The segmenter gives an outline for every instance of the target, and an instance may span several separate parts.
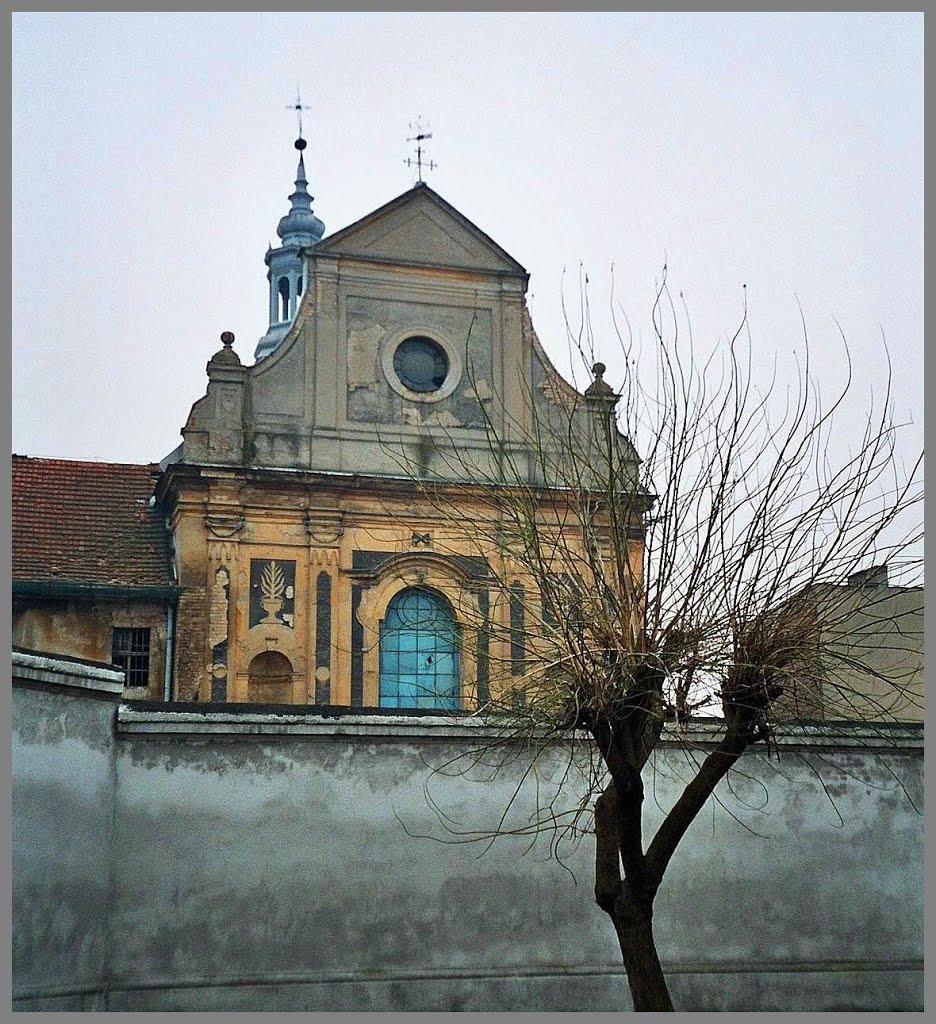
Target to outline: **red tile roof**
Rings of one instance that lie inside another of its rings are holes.
[[[35,458],[12,455],[12,533],[13,579],[119,586],[164,586],[172,584],[167,533],[161,512],[149,504],[159,470],[158,464],[136,465]]]

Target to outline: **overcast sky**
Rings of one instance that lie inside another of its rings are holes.
[[[922,444],[923,280],[923,14],[194,14],[18,13],[13,18],[13,450],[21,454],[114,461],[156,461],[175,448],[191,405],[206,390],[205,364],[229,329],[245,363],[268,325],[264,253],[287,206],[295,171],[296,116],[286,109],[301,85],[313,208],[331,234],[410,188],[408,126],[419,114],[431,128],[429,184],[531,272],[529,299],[538,334],[559,367],[568,372],[560,299],[562,280],[574,306],[580,265],[589,275],[600,352],[615,382],[615,346],[606,330],[610,265],[614,264],[615,292],[636,327],[646,331],[654,284],[666,259],[673,288],[683,292],[702,344],[726,336],[736,325],[746,283],[753,343],[765,361],[787,358],[801,344],[800,303],[823,374],[842,375],[835,319],[848,337],[861,389],[884,375],[883,335],[895,360],[895,413],[916,423],[905,443],[908,455]]]

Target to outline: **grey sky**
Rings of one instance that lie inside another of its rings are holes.
[[[284,108],[302,87],[310,192],[328,235],[410,188],[408,123],[420,113],[432,129],[430,185],[530,270],[531,308],[539,336],[561,370],[568,368],[560,299],[564,267],[567,297],[575,304],[580,263],[589,274],[599,347],[614,385],[614,342],[605,338],[609,265],[615,264],[616,293],[634,324],[646,329],[655,281],[666,258],[672,285],[686,297],[696,337],[707,342],[732,331],[746,282],[754,344],[767,361],[800,345],[799,300],[821,368],[841,367],[834,316],[849,337],[859,387],[866,389],[883,373],[882,331],[894,358],[896,412],[915,421],[906,454],[922,444],[923,278],[923,15],[915,14],[165,14],[22,13],[13,15],[13,450],[23,454],[122,461],[156,461],[174,448],[191,405],[205,390],[204,364],[230,329],[245,363],[268,325],[264,253],[287,206],[295,169],[295,116]]]

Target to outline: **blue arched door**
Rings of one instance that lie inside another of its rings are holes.
[[[379,704],[384,707],[459,709],[459,672],[457,642],[457,628],[451,608],[445,599],[431,591],[412,588],[399,592],[390,602],[380,631],[380,673]]]

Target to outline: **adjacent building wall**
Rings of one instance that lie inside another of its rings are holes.
[[[881,584],[859,582],[846,587],[830,588],[824,599],[824,612],[830,623],[821,644],[826,651],[821,689],[825,717],[858,720],[870,718],[923,722],[925,700],[923,647],[924,591],[922,587],[906,588],[886,585],[886,574]]]
[[[492,847],[463,841],[494,828],[529,763],[523,756],[499,772],[431,774],[477,745],[482,733],[471,721],[226,710],[108,705],[14,680],[14,1006],[23,1009],[96,1005],[118,1010],[614,1010],[631,1006],[612,928],[592,899],[592,840],[559,845],[559,860],[549,858],[549,838],[502,837]],[[867,749],[878,733],[816,727],[781,740],[781,760],[748,755],[734,781],[705,810],[678,851],[659,895],[654,925],[677,1008],[719,1010],[922,1009],[922,822],[901,788],[920,802],[922,729],[898,730],[899,744]],[[668,741],[647,772],[648,835],[674,798],[688,763],[681,745]],[[508,822],[519,826],[528,819],[535,787],[548,796],[568,766],[568,747],[555,747],[521,788]],[[433,799],[447,818],[447,828],[430,807]]]
[[[886,565],[854,573],[844,585],[818,585],[795,597],[807,625],[806,632],[816,646],[810,655],[805,647],[798,660],[794,682],[772,708],[777,717],[848,721],[923,722],[925,705],[924,638],[924,588],[888,585]]]
[[[140,698],[161,699],[164,691],[167,638],[167,604],[159,601],[47,598],[35,598],[15,600],[13,611],[13,646],[37,651],[53,651],[64,656],[108,664],[112,657],[113,631],[115,627],[150,628],[149,668],[149,683],[148,688],[136,687],[127,695]]]

